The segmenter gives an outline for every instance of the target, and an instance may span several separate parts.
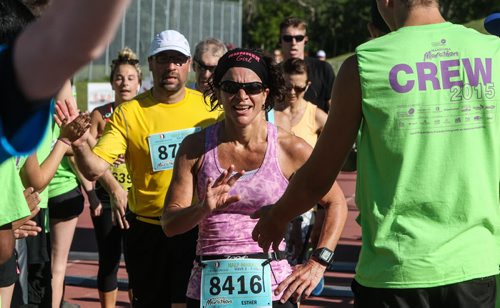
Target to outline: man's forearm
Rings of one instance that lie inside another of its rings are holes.
[[[104,174],[104,173],[110,166],[110,164],[92,152],[89,145],[85,142],[79,145],[74,145],[74,143],[72,147],[74,154],[76,163],[80,171],[84,177],[90,181],[94,181]]]
[[[332,189],[334,193],[329,203],[325,205],[325,217],[322,225],[317,247],[325,247],[334,250],[337,245],[346,222],[348,211],[347,203],[343,193],[339,186],[336,182]]]
[[[113,195],[116,190],[118,190],[123,189],[115,178],[112,174],[108,168],[98,180],[108,193],[108,194]]]

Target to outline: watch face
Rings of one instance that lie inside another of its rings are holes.
[[[333,254],[333,253],[325,249],[323,249],[320,253],[319,257],[323,260],[327,261],[328,262],[329,262]]]
[[[329,262],[331,257],[332,257],[333,253],[325,249],[322,249],[320,253],[319,254],[320,259],[324,260],[328,262]]]

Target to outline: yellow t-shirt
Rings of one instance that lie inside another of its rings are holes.
[[[170,147],[167,143],[164,147],[167,151],[158,150],[158,144],[150,146],[153,134],[156,143],[161,138],[168,140],[172,132],[195,127],[203,128],[216,122],[221,112],[210,112],[208,106],[204,103],[202,93],[186,88],[186,94],[183,100],[174,104],[167,104],[159,102],[152,96],[151,90],[137,96],[134,100],[124,103],[117,107],[106,126],[103,134],[92,151],[111,165],[117,159],[119,155],[125,153],[125,161],[131,178],[132,184],[128,197],[128,204],[130,211],[139,216],[140,220],[151,223],[159,224],[158,220],[143,217],[157,218],[161,215],[164,204],[164,199],[172,177],[172,169],[153,171],[153,161],[157,162],[158,157],[168,152],[170,160],[172,159],[178,146]]]
[[[306,109],[300,121],[296,125],[291,128],[293,134],[303,139],[310,145],[314,148],[318,138],[317,131],[318,130],[316,122],[316,114],[317,106],[307,101]]]

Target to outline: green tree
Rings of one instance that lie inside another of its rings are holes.
[[[326,50],[327,56],[331,57],[354,51],[355,47],[367,40],[369,36],[366,25],[370,18],[371,0],[279,0],[275,1],[253,0],[244,0],[243,45],[247,47],[258,47],[270,51],[276,47],[279,39],[279,24],[286,16],[294,16],[304,19],[308,24],[309,43],[306,47],[309,52],[313,53],[320,49]],[[465,23],[472,20],[484,18],[495,11],[500,12],[500,0],[440,0],[441,11],[446,20],[456,23]]]

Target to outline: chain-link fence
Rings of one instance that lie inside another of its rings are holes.
[[[185,35],[189,42],[193,53],[195,44],[208,37],[216,37],[229,44],[241,47],[242,33],[242,0],[134,0],[123,19],[115,37],[101,57],[88,65],[75,76],[76,81],[86,80],[93,81],[104,80],[109,76],[111,61],[123,47],[127,46],[133,49],[139,57],[144,72],[148,72],[147,63],[147,56],[150,44],[154,34],[167,29],[174,29]]]

